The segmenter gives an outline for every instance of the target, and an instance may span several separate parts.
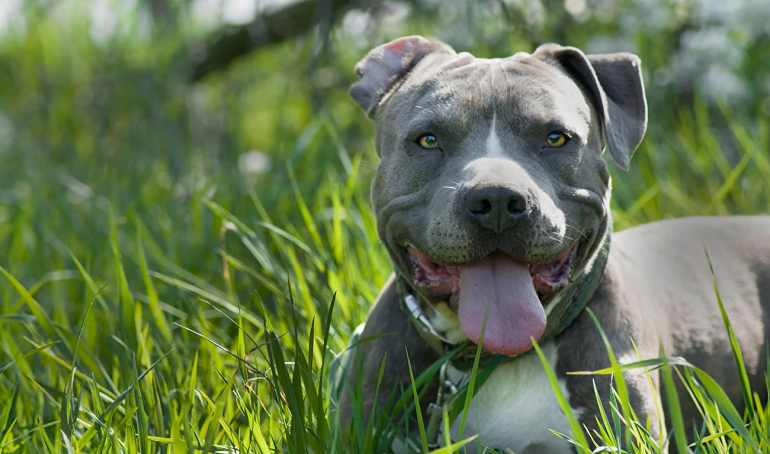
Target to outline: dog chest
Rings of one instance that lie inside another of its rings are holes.
[[[499,365],[473,399],[463,434],[464,438],[478,434],[478,441],[484,446],[503,451],[512,450],[520,454],[532,453],[553,454],[571,452],[569,444],[549,431],[553,430],[565,434],[570,434],[569,422],[560,407],[538,356],[533,352],[520,358]],[[556,346],[551,341],[542,348],[551,365],[556,363]],[[460,423],[459,419],[452,425],[452,435],[456,440]],[[482,452],[483,448],[476,446],[468,448],[469,453]],[[561,391],[568,397],[565,384],[560,380]]]

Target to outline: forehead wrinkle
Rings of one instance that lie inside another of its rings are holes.
[[[546,78],[550,83],[545,85],[547,90],[552,91],[559,91],[559,89],[567,91],[566,96],[557,92],[557,99],[568,100],[570,103],[570,107],[573,107],[584,121],[591,122],[590,107],[583,91],[573,79],[560,71],[547,71],[545,74]]]
[[[523,121],[544,124],[561,124],[580,134],[591,120],[590,108],[582,92],[567,76],[555,71],[544,71],[536,65],[531,65],[526,62],[506,60],[500,65],[506,80],[506,92],[500,96],[500,103],[505,107],[503,112],[507,111],[507,118],[516,122]]]
[[[541,61],[534,59],[528,54],[520,52],[503,60],[501,65],[507,72],[522,76],[530,75],[537,76],[542,76],[544,67]]]
[[[513,94],[512,93],[513,85],[511,80],[509,77],[509,72],[504,68],[502,63],[501,62],[500,69],[501,71],[505,80],[506,92],[506,99],[510,99],[511,98]]]
[[[591,121],[590,108],[581,90],[575,84],[570,82],[565,93],[562,87],[555,84],[543,84],[543,97],[549,99],[550,115],[560,119],[564,124],[580,125],[584,127]]]
[[[583,91],[577,83],[570,77],[562,71],[536,59],[537,65],[530,65],[534,68],[539,67],[545,68],[545,71],[539,70],[537,80],[549,93],[558,92],[562,93],[555,93],[554,99],[566,100],[571,101],[570,106],[577,110],[582,119],[587,122],[591,122],[591,107],[588,102]]]
[[[446,127],[453,125],[462,126],[463,118],[463,109],[457,108],[459,101],[455,92],[447,83],[437,79],[432,79],[425,82],[423,86],[415,88],[416,93],[412,107],[406,111],[408,128],[403,133],[407,134],[417,129],[431,129]],[[440,132],[436,130],[431,132]]]
[[[417,98],[415,103],[415,107],[426,112],[444,113],[451,112],[456,107],[457,99],[455,93],[448,84],[439,80],[432,80],[419,89]]]
[[[410,117],[408,122],[409,130],[421,128],[433,128],[440,125],[451,124],[456,121],[456,115],[452,114],[453,110],[444,108],[440,106],[435,107],[423,108],[420,106],[415,106],[415,109]]]
[[[493,60],[490,60],[490,75],[489,73],[491,97],[490,102],[492,105],[493,114],[500,110],[504,110],[507,100],[512,98],[511,88],[512,88],[503,65],[504,60],[497,59]],[[497,104],[501,104],[499,110]]]
[[[513,74],[526,77],[531,76],[535,86],[539,85],[554,89],[561,88],[571,92],[569,98],[574,100],[573,96],[581,100],[585,100],[583,92],[575,82],[560,70],[528,54],[520,52],[504,60],[503,63],[506,74]],[[591,121],[590,107],[583,102],[578,101],[573,107],[577,108],[582,119],[586,121]],[[565,97],[563,93],[558,93],[552,99],[564,99]],[[542,99],[547,98],[549,93],[545,93],[541,91]],[[555,107],[552,103],[549,107]]]
[[[489,60],[483,59],[476,59],[473,64],[452,68],[443,75],[443,79],[452,83],[452,87],[446,87],[447,92],[451,93],[452,103],[449,107],[454,118],[459,122],[458,126],[475,130],[481,126],[479,120],[488,116],[491,118],[489,111],[493,97],[492,87],[489,81]],[[458,90],[458,84],[463,88]],[[471,132],[467,129],[466,134]]]

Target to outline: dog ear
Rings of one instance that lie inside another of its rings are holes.
[[[639,57],[629,53],[587,55],[575,48],[548,44],[539,47],[532,56],[555,60],[560,64],[566,72],[586,90],[602,118],[604,133],[613,159],[620,168],[627,170],[632,156],[644,136],[647,124],[647,109]]]
[[[355,70],[360,79],[351,86],[350,93],[359,106],[366,112],[367,116],[372,117],[378,104],[385,94],[395,87],[426,55],[433,53],[455,54],[454,50],[446,44],[419,36],[410,36],[400,38],[378,47],[369,52],[366,57],[356,65]]]

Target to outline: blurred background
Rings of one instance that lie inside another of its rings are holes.
[[[352,329],[361,322],[392,267],[377,239],[367,187],[378,162],[373,147],[373,125],[347,96],[355,63],[376,45],[406,34],[432,36],[481,57],[503,57],[550,41],[579,47],[587,53],[632,52],[641,56],[650,111],[648,132],[627,173],[610,164],[614,179],[613,212],[617,230],[652,220],[691,215],[768,213],[770,204],[770,3],[765,0],[313,0],[0,0],[0,264],[6,276],[0,283],[0,425],[13,395],[15,422],[0,433],[0,444],[27,440],[41,448],[63,442],[62,432],[85,445],[108,442],[88,436],[95,413],[123,410],[115,426],[123,438],[134,425],[163,438],[185,406],[174,404],[173,392],[198,373],[199,386],[213,393],[224,385],[220,373],[238,364],[202,336],[243,358],[252,346],[243,333],[259,345],[269,323],[276,333],[295,332],[280,341],[288,356],[315,339],[307,333],[315,320],[317,337],[336,291],[329,344],[333,354],[342,350]],[[122,405],[106,409],[146,368],[173,349],[145,380],[144,403],[130,402],[151,421],[141,426]],[[62,402],[92,385],[114,400],[99,403],[81,395],[74,411]],[[264,391],[265,413],[258,417],[267,432],[283,433],[268,409],[279,399]],[[239,426],[239,410],[231,403],[233,425]],[[317,367],[325,354],[310,350]],[[20,361],[24,353],[57,342]],[[253,356],[257,369],[270,360]]]

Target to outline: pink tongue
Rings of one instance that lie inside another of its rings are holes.
[[[482,348],[490,352],[511,355],[519,354],[528,351],[532,346],[531,337],[537,339],[542,335],[546,325],[546,314],[533,286],[529,268],[514,261],[503,253],[495,253],[473,264],[460,268],[459,319],[461,328],[471,341],[478,344],[481,334],[486,310],[489,306],[483,339]]]

